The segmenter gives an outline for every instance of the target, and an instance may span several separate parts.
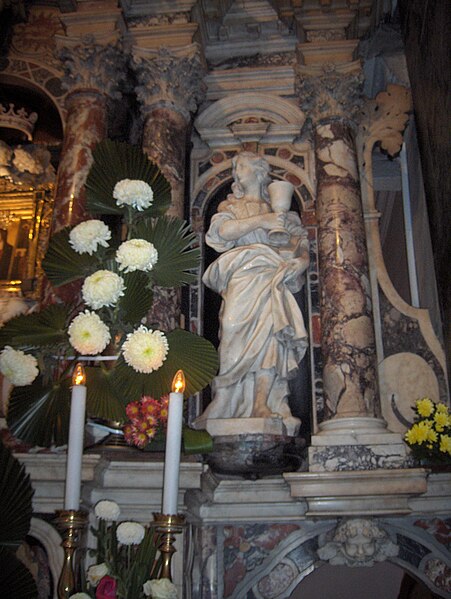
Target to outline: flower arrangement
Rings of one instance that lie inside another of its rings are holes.
[[[431,462],[447,462],[451,461],[451,418],[448,407],[442,403],[435,403],[427,396],[416,401],[414,409],[415,413],[415,419],[414,423],[405,434],[405,440],[411,449],[414,457],[420,460],[425,460]]]
[[[129,422],[123,427],[125,441],[130,445],[135,446],[141,449],[145,448],[159,433],[161,437],[167,425],[168,411],[169,395],[165,395],[158,400],[148,396],[144,396],[138,401],[130,402],[126,408],[126,412]]]
[[[168,579],[158,577],[161,567],[161,560],[158,556],[158,546],[161,540],[159,534],[151,527],[144,527],[139,523],[131,521],[118,522],[121,510],[115,501],[103,500],[95,505],[95,515],[98,521],[98,529],[92,528],[93,533],[97,539],[97,548],[91,552],[96,558],[96,563],[90,566],[86,573],[85,591],[71,595],[71,599],[141,599],[148,597],[155,599],[177,599],[177,591],[175,585]]]
[[[86,182],[87,198],[86,208],[91,217],[75,226],[64,229],[52,236],[42,267],[58,298],[39,311],[13,318],[0,330],[0,370],[14,386],[10,398],[7,419],[12,434],[26,442],[42,446],[61,445],[67,442],[70,399],[71,374],[77,360],[84,359],[87,378],[87,412],[91,417],[124,422],[126,405],[141,396],[161,397],[169,391],[174,374],[181,368],[185,372],[187,396],[197,393],[210,382],[217,370],[217,354],[213,346],[204,338],[182,329],[163,331],[149,320],[154,288],[174,288],[195,281],[193,271],[199,264],[200,252],[194,245],[195,236],[184,221],[164,215],[170,203],[170,186],[160,171],[140,149],[124,143],[108,141],[99,143],[93,153],[93,163]],[[115,357],[111,360],[99,361],[98,355]]]

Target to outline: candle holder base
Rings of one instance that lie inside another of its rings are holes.
[[[172,582],[171,565],[172,557],[176,550],[174,546],[175,538],[175,534],[179,534],[182,532],[185,525],[185,516],[180,514],[174,515],[170,515],[158,513],[153,513],[154,521],[153,526],[155,527],[156,531],[162,534],[162,540],[158,548],[162,557],[162,564],[159,578],[167,578]]]
[[[74,571],[75,559],[75,553],[80,544],[82,533],[87,526],[88,518],[88,513],[80,510],[57,510],[54,521],[58,530],[61,532],[63,538],[62,545],[64,552],[64,559],[61,574],[58,583],[57,591],[58,599],[68,599],[75,591],[75,575]]]

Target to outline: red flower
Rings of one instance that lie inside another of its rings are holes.
[[[96,599],[116,599],[116,591],[117,583],[115,579],[107,575],[100,580],[100,581],[96,589]]]

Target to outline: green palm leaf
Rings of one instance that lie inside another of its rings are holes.
[[[141,216],[156,216],[164,213],[170,205],[171,195],[170,185],[157,166],[150,162],[148,156],[139,148],[123,142],[104,140],[97,145],[93,153],[94,162],[91,168],[86,182],[87,198],[87,210],[93,214],[124,214],[127,208],[117,206],[113,194],[115,184],[123,179],[141,180],[147,182],[152,188],[154,195],[154,200],[152,206],[141,212]]]
[[[4,445],[0,442],[0,597],[14,597],[14,599],[35,599],[37,595],[36,585],[31,574],[14,553],[28,534],[32,515],[32,501],[33,491],[30,481],[30,477],[26,473],[25,469]]]
[[[106,365],[101,362],[98,366],[86,367],[87,393],[87,415],[107,420],[124,421],[126,418],[124,405],[117,393],[117,388],[115,387],[111,369]]]
[[[35,582],[31,574],[14,553],[5,548],[0,547],[0,596],[5,598],[10,597],[16,599],[34,599],[38,596]]]
[[[118,302],[118,306],[121,311],[121,315],[124,322],[132,324],[139,323],[143,317],[147,314],[151,307],[153,295],[151,289],[148,288],[149,283],[149,279],[147,275],[140,271],[136,271],[123,275],[126,288],[124,294]]]
[[[23,441],[48,448],[51,444],[59,445],[67,444],[70,408],[70,392],[71,378],[66,378],[51,386],[44,386],[42,377],[38,377],[31,385],[22,387],[15,387],[11,393],[7,419],[8,426],[12,434]]]
[[[70,306],[59,304],[54,304],[37,313],[33,313],[26,315],[20,315],[7,322],[5,326],[0,329],[0,348],[7,344],[12,347],[27,350],[37,347],[57,345],[67,342],[67,323],[70,311]]]
[[[142,374],[138,373],[125,363],[122,357],[119,358],[113,373],[114,384],[125,404],[138,399],[143,395],[151,395],[158,398],[171,391],[173,377],[180,368],[184,371],[186,382],[185,397],[191,396],[207,386],[216,373],[218,366],[218,357],[214,346],[204,338],[184,330],[177,329],[167,334],[169,349],[168,356],[159,369],[149,374]]]
[[[62,285],[79,279],[92,273],[100,267],[100,263],[96,255],[80,254],[73,249],[69,243],[69,238],[70,228],[66,228],[54,235],[51,240],[45,257],[42,263],[43,268],[50,282],[57,287]]]
[[[0,547],[7,547],[16,550],[28,534],[32,515],[32,502],[33,490],[30,482],[30,478],[25,469],[6,447],[0,442]]]
[[[196,237],[185,221],[177,218],[160,217],[156,219],[148,220],[139,224],[136,230],[137,236],[153,243],[158,251],[158,260],[151,272],[152,277],[156,284],[162,287],[175,287],[195,281],[196,275],[187,271],[199,267],[200,251],[198,247],[193,247]]]

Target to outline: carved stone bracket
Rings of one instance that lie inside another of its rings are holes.
[[[328,535],[320,541],[320,546],[317,552],[320,559],[328,562],[332,565],[345,565],[349,567],[372,566],[377,562],[381,562],[398,554],[400,548],[392,542],[385,531],[376,524],[373,520],[364,518],[354,518],[352,519],[344,519],[333,532],[332,539]]]
[[[118,87],[121,81],[125,79],[125,67],[127,59],[120,42],[103,45],[96,42],[94,36],[87,35],[82,38],[61,38],[59,45],[59,55],[64,67],[65,74],[62,81],[62,86],[72,92],[79,90],[95,90],[113,98],[121,98]]]
[[[139,82],[136,90],[144,115],[159,107],[169,108],[181,114],[188,123],[192,113],[196,112],[199,103],[203,100],[207,88],[203,82],[205,71],[197,44],[192,44],[179,50],[170,50],[163,48],[157,51],[136,47],[132,49],[132,63]]]
[[[361,95],[363,79],[363,73],[358,60],[350,63],[342,64],[314,65],[310,66],[298,65],[296,69],[296,80],[295,87],[301,108],[316,124],[338,118],[351,122],[361,107],[362,99]]]

